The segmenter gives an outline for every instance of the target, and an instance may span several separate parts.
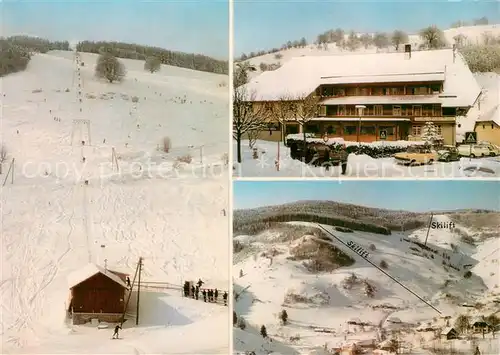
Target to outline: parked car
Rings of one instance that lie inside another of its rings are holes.
[[[397,153],[393,156],[397,164],[409,166],[422,165],[432,164],[438,160],[438,153],[435,151],[427,147],[417,146],[410,146],[406,152]]]
[[[460,155],[458,149],[454,146],[448,146],[446,145],[437,151],[438,157],[438,161],[442,161],[447,162],[456,161],[460,160]]]
[[[335,147],[335,149],[328,145],[316,142],[307,142],[305,152],[303,141],[300,141],[292,139],[287,139],[287,145],[290,149],[290,154],[293,159],[301,160],[305,157],[305,162],[314,166],[323,166],[327,168],[330,166],[341,166],[342,175],[345,175],[347,170],[348,155],[345,145]]]
[[[478,157],[495,156],[500,155],[500,149],[494,145],[487,143],[481,143],[479,144],[464,144],[459,146],[458,149],[460,156],[471,157],[471,158]]]

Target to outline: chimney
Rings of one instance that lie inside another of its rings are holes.
[[[411,44],[405,44],[404,50],[405,52],[405,58],[407,59],[411,59]]]

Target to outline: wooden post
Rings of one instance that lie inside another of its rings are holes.
[[[11,179],[11,184],[15,183],[14,182],[14,178],[15,162],[15,157],[14,159],[13,157],[12,161],[11,165],[12,163]]]
[[[130,300],[133,287],[134,284],[138,273],[140,263],[138,263],[131,286],[131,289],[129,290],[129,294],[127,298],[127,302],[126,302],[122,317],[121,321],[121,325],[123,325],[124,320],[128,305]]]
[[[139,323],[139,314],[140,296],[140,284],[141,280],[142,264],[142,258],[141,256],[139,260],[139,264],[138,269],[139,267],[138,276],[137,294],[137,298],[136,321],[136,325],[140,324]]]

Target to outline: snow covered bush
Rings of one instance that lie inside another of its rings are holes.
[[[237,323],[237,327],[242,330],[245,330],[246,328],[246,322],[244,318],[242,317],[238,317]]]
[[[409,146],[422,146],[426,143],[422,141],[380,141],[369,143],[344,141],[342,138],[331,138],[326,143],[321,139],[309,137],[306,142],[324,144],[334,151],[338,151],[342,149],[346,150],[348,154],[367,155],[373,158],[379,158],[390,157],[397,153],[406,151]],[[303,138],[298,139],[295,135],[288,135],[286,141],[286,146],[290,148],[292,152],[297,150],[296,147],[301,147],[303,144]],[[292,159],[299,159],[302,157],[291,155]]]
[[[388,267],[388,265],[386,261],[384,260],[381,261],[379,266],[383,269],[387,269]]]

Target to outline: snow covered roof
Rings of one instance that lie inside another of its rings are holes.
[[[483,115],[482,115],[475,121],[478,122],[493,122],[500,126],[500,105],[497,105]]]
[[[448,334],[453,330],[455,329],[452,327],[447,327],[443,329],[441,333],[441,335],[446,335]]]
[[[388,95],[386,96],[348,96],[332,98],[329,98],[323,101],[322,100],[322,104],[329,105],[345,105],[368,104],[412,104],[416,103],[421,104],[440,104],[442,100],[439,95]]]
[[[296,57],[291,59],[276,70],[265,72],[251,80],[245,87],[248,93],[255,93],[255,101],[269,101],[278,100],[282,97],[295,97],[309,94],[322,84],[403,82],[417,82],[444,81],[444,91],[439,98],[442,105],[446,107],[452,106],[463,107],[472,106],[480,94],[481,89],[462,56],[458,53],[454,57],[452,49],[413,52],[411,59],[407,59],[404,53],[386,53]]]
[[[84,281],[99,273],[101,273],[120,285],[126,288],[127,287],[125,283],[119,276],[115,274],[111,271],[92,263],[90,263],[84,267],[72,273],[68,277],[68,282],[69,288],[73,288]]]

